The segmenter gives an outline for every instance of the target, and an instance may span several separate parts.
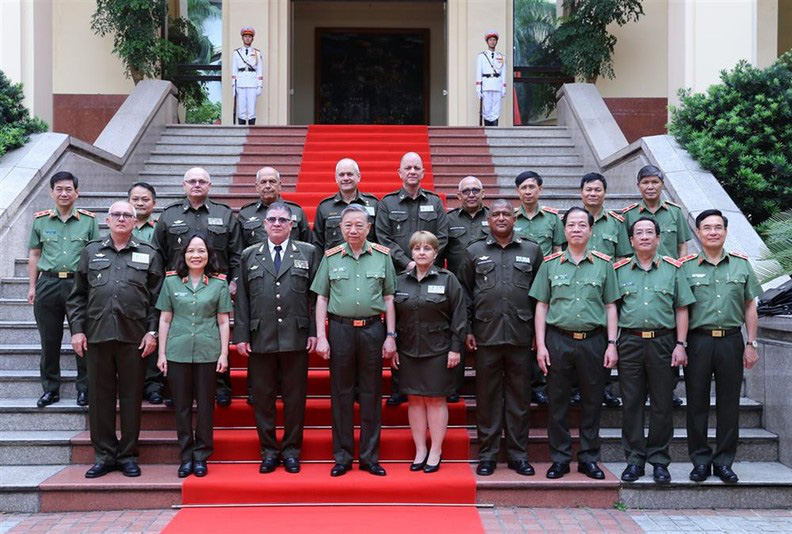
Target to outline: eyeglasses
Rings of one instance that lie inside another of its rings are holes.
[[[708,225],[703,225],[700,229],[705,232],[715,231],[716,232],[720,232],[724,231],[725,227],[721,225],[716,225],[712,226]]]
[[[289,218],[283,217],[266,217],[265,219],[267,223],[273,224],[278,223],[282,225],[287,223],[291,221]]]
[[[135,217],[132,213],[124,212],[112,212],[108,214],[110,215],[110,217],[115,220],[132,219]]]
[[[466,189],[461,190],[458,192],[464,196],[475,195],[481,194],[482,190],[483,189],[478,188],[468,188]]]
[[[193,186],[197,185],[204,186],[208,185],[210,183],[208,180],[202,179],[187,179],[183,181],[188,185]]]

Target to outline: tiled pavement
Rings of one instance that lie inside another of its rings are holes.
[[[577,533],[669,533],[692,532],[723,533],[792,532],[792,510],[686,510],[652,511],[604,509],[559,509],[499,507],[479,510],[483,525],[488,534],[541,532],[570,534]],[[159,533],[175,514],[175,510],[167,510],[119,511],[27,514],[23,513],[0,514],[0,534],[23,533]]]

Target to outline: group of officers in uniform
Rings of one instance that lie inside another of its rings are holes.
[[[685,366],[690,480],[703,481],[713,473],[729,484],[739,480],[731,468],[737,448],[740,389],[744,370],[757,362],[757,318],[755,300],[761,290],[746,255],[724,249],[729,220],[718,210],[703,211],[694,221],[701,252],[687,254],[690,234],[681,208],[662,198],[664,172],[650,164],[639,171],[637,182],[642,200],[618,212],[603,209],[608,183],[600,173],[585,174],[580,183],[582,205],[563,213],[540,204],[543,177],[529,170],[515,177],[519,208],[500,198],[485,206],[483,183],[471,175],[458,182],[459,207],[446,212],[439,196],[421,187],[425,169],[418,153],[406,153],[397,168],[403,187],[380,200],[359,190],[360,170],[355,160],[343,159],[336,164],[337,193],[318,204],[312,231],[301,207],[282,198],[279,171],[265,166],[255,176],[259,199],[238,211],[210,199],[211,177],[201,167],[188,170],[183,178],[184,199],[165,208],[156,223],[150,217],[156,202],[155,189],[144,182],[131,186],[127,200],[114,203],[108,215],[109,235],[100,238],[94,213],[75,208],[79,180],[69,172],[58,172],[50,180],[55,208],[36,213],[29,243],[30,293],[42,341],[40,408],[59,401],[59,357],[63,317],[67,314],[78,364],[78,405],[90,404],[90,430],[97,461],[85,476],[100,476],[116,468],[128,476],[139,476],[137,445],[141,398],[163,403],[162,377],[148,357],[157,347],[157,293],[194,232],[201,232],[214,252],[235,302],[234,342],[240,354],[249,358],[249,403],[253,404],[262,449],[261,473],[269,473],[282,463],[288,472],[299,472],[309,351],[330,360],[334,460],[333,477],[347,473],[353,460],[354,401],[361,405],[360,467],[376,476],[387,474],[378,459],[381,420],[382,360],[397,357],[396,274],[415,268],[409,244],[415,232],[430,232],[436,239],[437,264],[460,281],[467,308],[467,324],[436,335],[459,336],[475,364],[479,475],[488,476],[496,470],[503,435],[509,468],[524,476],[535,474],[527,456],[530,400],[548,405],[549,479],[565,476],[573,457],[568,408],[577,389],[580,406],[578,472],[601,480],[599,424],[604,392],[613,368],[617,368],[623,408],[624,481],[637,481],[650,463],[656,483],[667,484],[676,369]],[[706,439],[712,374],[716,379],[717,431],[714,451]],[[285,434],[280,447],[275,440],[275,399],[278,391],[284,399]],[[232,403],[228,371],[217,375],[216,402],[222,407]],[[389,407],[406,401],[399,391],[399,372],[394,368]],[[465,365],[456,365],[455,389],[447,400],[459,401]],[[115,434],[116,389],[120,398],[121,440]],[[648,395],[648,435],[643,429]]]

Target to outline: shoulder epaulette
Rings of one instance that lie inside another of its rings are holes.
[[[542,210],[558,215],[559,214],[559,210],[558,209],[546,206],[542,206]]]
[[[77,211],[82,214],[90,217],[95,218],[95,214],[92,212],[88,210],[82,208],[78,208]]]
[[[729,254],[733,256],[748,260],[751,258],[746,253],[734,251],[730,251]]]
[[[621,222],[625,222],[625,218],[620,214],[613,210],[609,210],[608,213],[610,215],[615,218]]]
[[[544,257],[543,260],[546,261],[548,261],[559,257],[564,254],[563,253],[562,251],[558,251],[558,252],[553,253]]]
[[[681,205],[671,201],[666,200],[665,203],[679,208],[683,208],[682,207]]]
[[[371,245],[373,249],[374,249],[382,253],[387,255],[391,252],[389,248],[384,246],[377,243],[372,243]]]
[[[374,194],[361,192],[360,195],[363,196],[370,197],[378,201],[379,201],[378,197],[375,195]]]
[[[398,196],[400,193],[400,191],[393,191],[395,192],[387,193],[387,194],[383,196],[383,199],[390,196]]]
[[[690,254],[680,258],[679,258],[678,262],[683,263],[698,257],[698,254]]]
[[[614,269],[617,269],[627,264],[631,261],[631,257],[627,257],[622,259],[615,263],[614,264]]]
[[[166,271],[166,276],[177,276],[177,271]]]
[[[211,203],[217,206],[220,206],[228,209],[231,210],[231,207],[227,204],[219,202],[215,202],[217,201],[207,199],[206,203]]]
[[[663,260],[673,265],[678,268],[682,266],[682,262],[669,256],[662,256]]]
[[[630,210],[635,208],[639,206],[639,203],[634,203],[622,209],[621,212],[623,214]]]
[[[210,277],[222,280],[227,280],[227,274],[217,273],[215,274],[214,274]]]
[[[50,215],[50,210],[43,210],[35,213],[34,214],[34,218],[39,218],[41,217]]]
[[[595,256],[599,257],[599,258],[609,262],[611,261],[612,257],[599,251],[593,250],[590,252]]]
[[[337,246],[329,249],[325,251],[325,256],[327,256],[328,257],[340,252],[343,250],[343,245],[339,245]]]
[[[303,208],[297,203],[289,200],[283,199],[283,202],[289,205],[293,205],[301,209]]]
[[[247,207],[255,205],[258,201],[254,201],[249,203],[248,203],[241,206],[240,211],[243,209],[247,208]]]
[[[178,207],[182,206],[185,201],[184,199],[180,199],[169,204],[164,208],[165,210],[169,209],[173,207],[180,206]]]

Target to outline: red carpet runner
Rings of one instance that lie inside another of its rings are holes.
[[[281,468],[270,474],[258,474],[260,451],[252,408],[244,400],[247,362],[231,351],[233,401],[230,408],[217,408],[215,414],[215,452],[210,461],[210,473],[206,478],[187,477],[182,486],[182,504],[199,505],[291,504],[295,506],[193,508],[181,510],[164,532],[249,532],[276,531],[292,533],[307,532],[379,533],[430,532],[481,533],[482,529],[476,508],[407,506],[411,504],[472,504],[476,502],[476,484],[468,463],[444,463],[439,472],[431,475],[409,472],[408,465],[415,453],[407,418],[407,404],[393,409],[384,405],[380,457],[389,474],[385,477],[376,477],[355,469],[343,477],[331,478],[332,450],[329,373],[326,362],[312,354],[310,361],[304,442],[301,458],[304,462],[300,474],[288,474]],[[360,164],[362,178],[360,189],[380,197],[401,187],[397,171],[401,156],[408,151],[420,153],[426,170],[423,187],[433,189],[428,129],[422,126],[309,126],[296,192],[283,195],[301,204],[312,221],[318,201],[338,191],[334,179],[335,164],[340,158],[351,157]],[[461,402],[449,405],[449,425],[459,427],[448,429],[442,455],[445,460],[468,460],[469,450],[465,404]],[[389,393],[389,369],[383,369],[383,391]],[[278,425],[282,425],[281,405],[278,401]]]

